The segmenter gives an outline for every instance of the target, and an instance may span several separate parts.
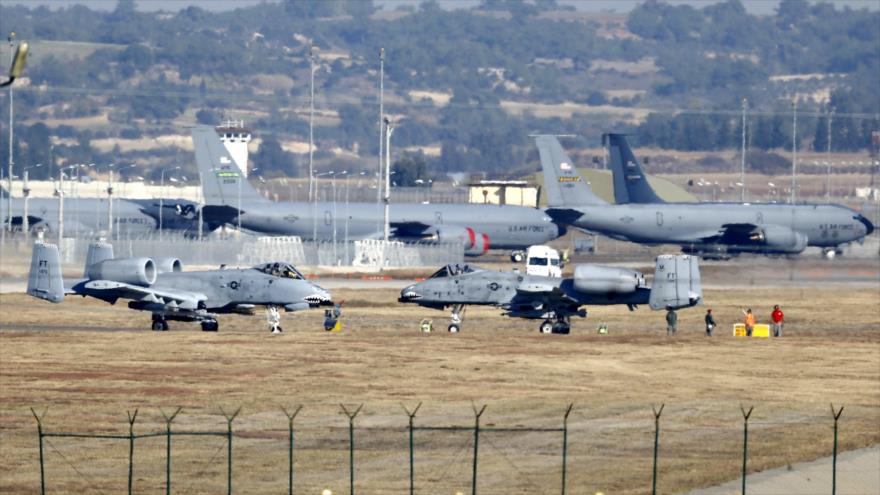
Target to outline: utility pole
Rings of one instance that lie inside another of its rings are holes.
[[[314,76],[315,72],[314,63],[314,46],[312,45],[309,50],[310,74],[310,101],[309,124],[309,200],[312,201],[312,195],[317,193],[313,191],[314,172],[313,163],[313,125],[314,103]]]
[[[30,191],[29,184],[29,175],[28,170],[25,169],[22,174],[23,182],[23,206],[22,227],[22,231],[27,238],[29,236],[28,203]]]
[[[108,239],[113,239],[113,196],[112,198],[113,190],[113,172],[112,167],[109,171],[109,175],[107,191],[108,197]]]
[[[390,235],[390,182],[391,152],[390,148],[391,138],[394,128],[386,117],[384,121],[386,130],[385,134],[386,138],[386,148],[385,181],[384,204],[384,240],[388,242]]]
[[[742,139],[741,162],[741,202],[746,203],[746,184],[745,175],[746,153],[746,126],[747,118],[746,116],[748,103],[747,98],[743,98],[742,103]]]
[[[7,178],[8,192],[8,218],[7,225],[3,227],[11,233],[12,229],[12,207],[13,203],[12,199],[13,187],[12,183],[14,159],[13,156],[13,123],[14,117],[13,106],[13,84],[9,84],[9,146]],[[8,39],[10,54],[10,67],[14,62],[15,45],[14,41],[15,37],[15,32],[10,32]]]
[[[830,203],[831,199],[831,167],[832,133],[833,108],[829,112],[827,123],[827,167],[826,190],[826,202]]]
[[[796,204],[797,196],[796,192],[797,182],[796,178],[797,170],[797,99],[796,96],[792,104],[793,112],[793,133],[792,137],[793,141],[792,146],[792,168],[791,191],[790,201],[792,205]]]
[[[384,140],[383,132],[384,128],[384,67],[385,55],[384,48],[380,48],[380,55],[379,88],[379,128],[380,132],[379,139],[377,182],[377,211],[380,205],[382,194],[382,189],[381,185],[382,175],[383,148]]]

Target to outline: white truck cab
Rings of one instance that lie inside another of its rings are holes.
[[[561,267],[562,268],[560,256],[558,251],[546,245],[540,245],[538,246],[530,246],[527,252],[526,273],[529,275],[552,277],[562,277]]]

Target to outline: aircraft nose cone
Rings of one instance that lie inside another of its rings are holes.
[[[411,285],[403,289],[400,294],[398,301],[404,303],[408,302],[412,302],[422,297],[415,289],[415,285]]]
[[[864,225],[866,231],[864,235],[869,237],[873,232],[875,228],[873,224],[863,215],[860,214],[856,216],[856,219]]]
[[[329,293],[325,290],[319,287],[315,287],[313,293],[303,298],[308,304],[313,307],[322,306],[332,306],[333,302],[331,297]]]

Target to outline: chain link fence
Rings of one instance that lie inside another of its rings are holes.
[[[40,484],[40,493],[294,493],[432,493],[523,493],[593,493],[592,480],[580,477],[573,483],[570,474],[587,469],[591,463],[611,462],[622,456],[641,458],[642,468],[632,474],[627,492],[632,492],[633,484],[643,486],[637,493],[665,493],[664,474],[674,474],[682,457],[741,463],[741,494],[748,494],[748,478],[753,462],[763,462],[770,445],[779,445],[792,429],[818,426],[753,419],[754,407],[741,407],[741,422],[722,427],[701,425],[700,418],[691,418],[687,430],[700,430],[714,440],[697,445],[677,446],[684,432],[680,426],[663,427],[663,404],[645,413],[644,427],[638,426],[638,439],[627,445],[611,442],[607,429],[597,424],[587,436],[579,435],[579,443],[591,443],[590,449],[570,441],[569,419],[573,406],[561,409],[557,418],[544,417],[542,423],[556,426],[498,426],[486,420],[486,405],[473,407],[472,421],[449,424],[444,418],[428,414],[425,421],[418,416],[421,404],[411,408],[404,406],[400,416],[373,417],[366,426],[359,423],[363,405],[338,407],[336,420],[304,427],[296,420],[303,406],[241,417],[241,409],[223,410],[213,417],[183,415],[180,408],[161,412],[161,421],[139,422],[138,410],[130,411],[120,429],[110,434],[51,430],[45,418],[46,411],[30,410],[36,421]],[[838,424],[844,409],[831,406],[827,441],[833,445],[830,493],[837,493]]]

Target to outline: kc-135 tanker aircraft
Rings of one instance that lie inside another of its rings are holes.
[[[826,251],[838,249],[840,245],[859,240],[872,233],[875,228],[868,219],[854,210],[838,205],[826,204],[664,203],[652,189],[622,134],[608,134],[608,138],[617,201],[628,204],[608,204],[595,195],[585,183],[555,136],[547,135],[536,136],[548,202],[547,213],[558,222],[616,239],[645,244],[678,244],[686,252],[709,258],[724,259],[743,253],[774,254],[795,254],[803,252],[808,246],[820,247]]]
[[[259,194],[243,176],[213,128],[199,125],[192,132],[196,160],[201,177],[205,206],[202,211],[206,223],[240,225],[242,229],[265,234],[298,236],[304,239],[334,239],[334,229],[347,227],[348,239],[380,238],[383,234],[384,212],[374,203],[351,203],[346,206],[325,202],[275,202]],[[396,240],[463,244],[466,255],[482,255],[491,248],[518,251],[552,240],[565,233],[565,229],[556,225],[548,215],[539,209],[512,205],[458,204],[428,204],[409,203],[390,205],[389,221],[391,237]]]

